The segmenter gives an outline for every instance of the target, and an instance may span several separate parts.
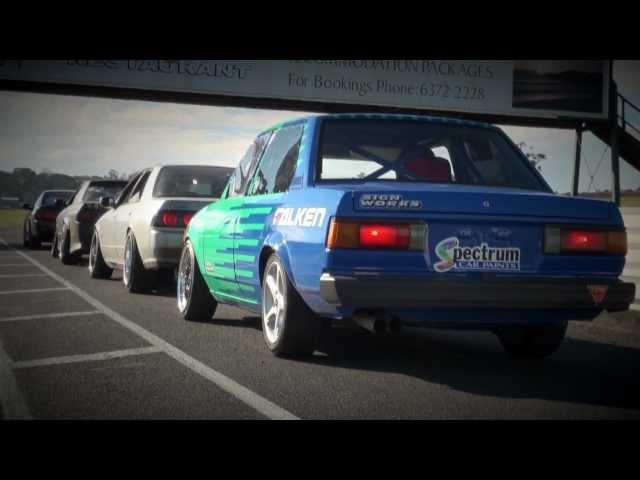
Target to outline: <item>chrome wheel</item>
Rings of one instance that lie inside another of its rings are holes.
[[[124,257],[123,276],[123,281],[125,286],[129,286],[132,267],[132,263],[133,255],[132,253],[133,249],[133,236],[129,235],[126,242],[125,247]]]
[[[177,287],[177,293],[178,307],[180,312],[184,312],[187,307],[192,294],[194,279],[194,257],[193,257],[190,244],[186,243],[183,249],[178,270]]]
[[[262,314],[263,329],[267,338],[270,343],[275,344],[279,339],[282,334],[285,318],[285,280],[284,273],[278,262],[274,262],[269,265],[265,278],[263,289]]]
[[[92,272],[94,271],[97,259],[97,247],[98,249],[97,240],[97,236],[95,233],[92,238],[90,249],[89,258],[89,271]]]

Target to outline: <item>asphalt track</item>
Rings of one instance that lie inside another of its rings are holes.
[[[572,323],[562,348],[543,362],[516,362],[505,356],[496,338],[489,333],[409,329],[392,336],[373,335],[347,326],[334,326],[312,358],[301,360],[277,359],[264,346],[259,320],[235,308],[221,306],[211,322],[187,323],[179,317],[175,304],[174,284],[166,283],[150,295],[127,294],[116,271],[112,280],[90,280],[84,260],[79,266],[65,266],[50,256],[47,247],[37,251],[21,249],[19,232],[4,229],[0,235],[7,243],[0,246],[0,400],[3,418],[68,419],[625,419],[640,418],[640,331],[611,328],[598,321],[589,325]]]

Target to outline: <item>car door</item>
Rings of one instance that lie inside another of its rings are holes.
[[[238,166],[230,178],[225,192],[220,200],[206,207],[204,220],[206,227],[202,239],[202,272],[209,286],[222,301],[239,302],[242,298],[235,276],[233,257],[234,239],[234,226],[238,219],[243,213],[244,194],[256,165],[272,133],[268,132],[257,137],[242,158]]]
[[[115,263],[118,261],[118,246],[116,242],[116,218],[118,214],[118,209],[126,203],[134,187],[135,187],[143,172],[139,172],[133,177],[122,190],[114,202],[113,207],[103,214],[98,223],[100,236],[101,248],[103,256],[108,263]]]
[[[151,168],[142,172],[138,180],[128,196],[122,204],[116,208],[114,218],[113,226],[112,230],[114,235],[114,244],[115,262],[119,264],[123,264],[124,250],[127,232],[132,215],[134,215],[136,210],[140,208],[140,201],[147,181],[151,173]]]
[[[258,263],[260,250],[269,231],[267,220],[283,202],[284,196],[292,182],[296,168],[304,129],[304,124],[295,124],[281,128],[273,135],[260,159],[244,196],[242,207],[234,224],[233,246],[235,278],[239,289],[247,299],[258,301],[260,297],[260,283]]]

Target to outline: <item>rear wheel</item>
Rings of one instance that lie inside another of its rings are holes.
[[[92,238],[89,256],[89,265],[88,267],[91,278],[102,279],[107,279],[111,277],[113,269],[108,266],[104,260],[101,250],[98,236],[96,232],[94,232]]]
[[[177,281],[177,304],[180,312],[184,319],[188,321],[209,320],[215,313],[217,306],[217,302],[213,297],[200,271],[196,261],[191,242],[188,239],[184,244],[178,268]]]
[[[65,265],[72,265],[77,264],[79,260],[79,256],[76,254],[70,254],[70,234],[69,230],[65,230],[67,231],[63,231],[63,238],[62,243],[59,248],[60,252],[59,256],[61,261]],[[55,236],[54,241],[55,243]]]
[[[543,358],[552,354],[559,348],[563,341],[566,333],[567,325],[567,320],[559,324],[534,327],[516,327],[496,332],[500,342],[507,353],[514,357],[529,358]]]
[[[27,224],[27,233],[28,231],[27,237],[28,241],[26,246],[31,249],[37,249],[41,248],[41,243],[39,239],[33,235],[33,233],[29,224]]]
[[[59,254],[58,242],[58,238],[57,233],[54,233],[50,253],[53,258],[57,258]]]
[[[30,242],[28,236],[27,223],[25,220],[25,223],[23,225],[23,247],[27,248],[30,244]]]
[[[151,273],[145,269],[133,233],[129,231],[126,239],[124,255],[123,282],[128,291],[132,293],[142,293],[146,292],[150,289],[153,278]]]
[[[263,335],[268,348],[277,356],[305,356],[312,355],[317,343],[320,331],[320,321],[304,302],[289,280],[281,261],[276,254],[272,254],[265,266],[262,285],[262,325]]]

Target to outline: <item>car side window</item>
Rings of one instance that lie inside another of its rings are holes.
[[[289,188],[295,172],[303,130],[303,125],[296,125],[283,128],[277,131],[265,151],[259,164],[248,191],[246,195],[257,195],[286,192]]]
[[[116,208],[127,202],[129,197],[132,190],[135,186],[142,175],[142,172],[139,172],[132,177],[125,186],[120,192],[114,202]]]
[[[143,191],[151,172],[148,171],[143,173],[140,179],[135,186],[126,202],[127,203],[134,203],[139,202]]]
[[[238,166],[230,178],[229,185],[227,193],[227,197],[231,197],[240,196],[244,194],[249,183],[249,181],[262,154],[268,144],[271,137],[271,131],[257,137],[242,158]]]

